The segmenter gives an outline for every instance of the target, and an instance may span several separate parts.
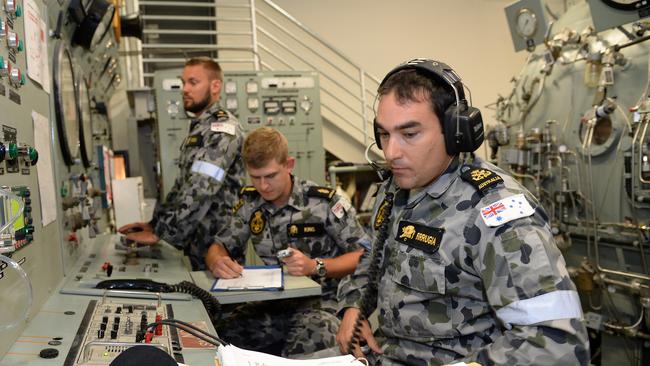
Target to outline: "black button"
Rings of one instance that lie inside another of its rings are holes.
[[[55,358],[59,355],[59,351],[57,349],[51,348],[47,348],[42,350],[41,350],[39,354],[40,357],[46,359],[51,359]]]

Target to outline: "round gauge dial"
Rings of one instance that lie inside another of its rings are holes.
[[[537,29],[537,18],[533,12],[527,8],[523,8],[518,12],[516,20],[516,29],[518,34],[523,37],[527,38],[531,38],[535,33]]]
[[[236,94],[237,92],[237,86],[236,82],[232,81],[227,81],[225,84],[225,93],[228,94]]]
[[[603,3],[613,8],[621,10],[630,11],[635,11],[648,6],[647,0],[602,0]]]
[[[69,166],[74,164],[74,160],[78,157],[79,149],[79,129],[78,106],[77,91],[75,81],[75,72],[70,51],[63,41],[59,40],[54,49],[53,72],[53,84],[55,115],[59,139],[59,143],[64,161]]]
[[[89,89],[88,90],[88,85],[85,79],[80,77],[78,82],[79,102],[79,107],[80,111],[79,115],[81,120],[79,125],[80,129],[80,133],[79,137],[80,141],[80,150],[83,163],[86,168],[89,168],[93,159],[93,128]]]

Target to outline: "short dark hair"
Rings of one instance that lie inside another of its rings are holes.
[[[389,77],[377,90],[378,99],[394,91],[398,103],[403,104],[410,102],[421,102],[429,99],[433,111],[437,116],[442,124],[444,120],[444,114],[448,107],[456,102],[455,93],[449,84],[420,70],[414,69],[406,69],[397,72]]]
[[[217,79],[223,82],[223,73],[219,63],[215,61],[211,58],[206,56],[195,57],[190,59],[186,61],[184,66],[190,66],[201,65],[211,73],[210,79]]]

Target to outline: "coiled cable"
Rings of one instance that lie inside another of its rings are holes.
[[[189,294],[199,299],[203,304],[211,319],[214,323],[220,320],[221,314],[221,307],[219,303],[215,297],[207,291],[199,287],[193,283],[188,281],[183,281],[177,284],[172,285],[174,291]]]

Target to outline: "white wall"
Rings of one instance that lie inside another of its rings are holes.
[[[417,57],[433,58],[448,63],[456,70],[471,89],[474,105],[481,108],[485,120],[488,124],[493,121],[493,112],[483,107],[496,100],[498,94],[507,95],[510,91],[510,80],[522,68],[527,52],[515,53],[505,16],[504,8],[514,0],[288,0],[272,0],[326,41],[347,55],[352,60],[380,79],[388,71],[400,62]]]

